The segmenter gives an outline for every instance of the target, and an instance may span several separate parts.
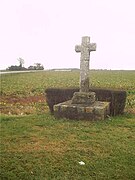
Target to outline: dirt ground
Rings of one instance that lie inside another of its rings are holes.
[[[1,96],[0,99],[0,110],[1,114],[14,115],[20,115],[37,114],[41,114],[46,112],[49,111],[49,108],[46,102],[46,100],[45,95],[32,96],[26,97],[19,97],[11,95],[9,96]],[[131,113],[131,114],[135,114],[135,108],[126,108],[125,111]]]
[[[0,99],[1,102],[9,103],[14,104],[18,103],[23,104],[25,104],[35,102],[47,102],[45,100],[45,96],[43,95],[39,95],[41,96],[34,96],[24,97],[10,96],[1,96]]]
[[[37,113],[42,113],[46,110],[48,109],[46,102],[45,96],[44,95],[41,95],[37,96],[22,97],[12,96],[1,96],[0,99],[0,110],[2,114],[10,114],[8,115],[12,114],[21,115]]]

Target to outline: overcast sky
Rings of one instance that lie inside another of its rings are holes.
[[[44,65],[45,69],[58,68],[79,68],[80,64],[80,53],[75,53],[75,45],[81,44],[81,36],[91,36],[91,43],[97,43],[97,51],[91,52],[90,65],[92,69],[135,69],[135,0],[0,0],[0,60],[1,64],[0,69],[6,68],[11,65],[19,65],[17,58],[22,57],[25,62],[24,66],[27,67],[37,62]]]

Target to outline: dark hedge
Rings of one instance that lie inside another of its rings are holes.
[[[118,115],[123,113],[124,111],[126,100],[126,91],[120,90],[109,89],[99,88],[90,88],[90,91],[92,91],[96,93],[96,100],[103,101],[111,102],[110,103],[110,115],[113,116]],[[49,88],[45,90],[46,100],[49,107],[51,113],[53,114],[54,111],[53,108],[54,105],[71,99],[73,95],[74,92],[78,92],[79,90],[79,88],[68,88],[64,89],[60,88]]]

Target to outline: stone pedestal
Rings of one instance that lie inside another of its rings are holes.
[[[110,109],[109,107],[110,103],[108,102],[95,101],[94,103],[90,105],[88,104],[74,104],[73,105],[72,100],[71,100],[55,105],[54,106],[54,116],[58,118],[79,119],[86,120],[103,120],[109,115]]]
[[[73,119],[94,120],[104,120],[110,113],[110,103],[108,102],[95,101],[96,97],[96,96],[95,92],[75,92],[71,100],[61,103],[54,105],[54,116],[60,118],[58,117],[64,118]]]

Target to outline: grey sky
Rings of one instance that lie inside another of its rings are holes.
[[[79,68],[80,62],[80,54],[75,52],[75,45],[81,43],[81,37],[86,35],[91,37],[91,42],[97,43],[97,51],[91,53],[91,60],[90,64],[91,68],[102,69],[135,69],[135,1],[133,0],[0,0],[0,20],[1,24],[0,33],[0,57],[1,63],[0,70],[11,65],[18,65],[17,58],[22,57],[25,61],[25,66],[33,65],[34,63],[39,62],[43,64],[46,69],[55,68]]]

